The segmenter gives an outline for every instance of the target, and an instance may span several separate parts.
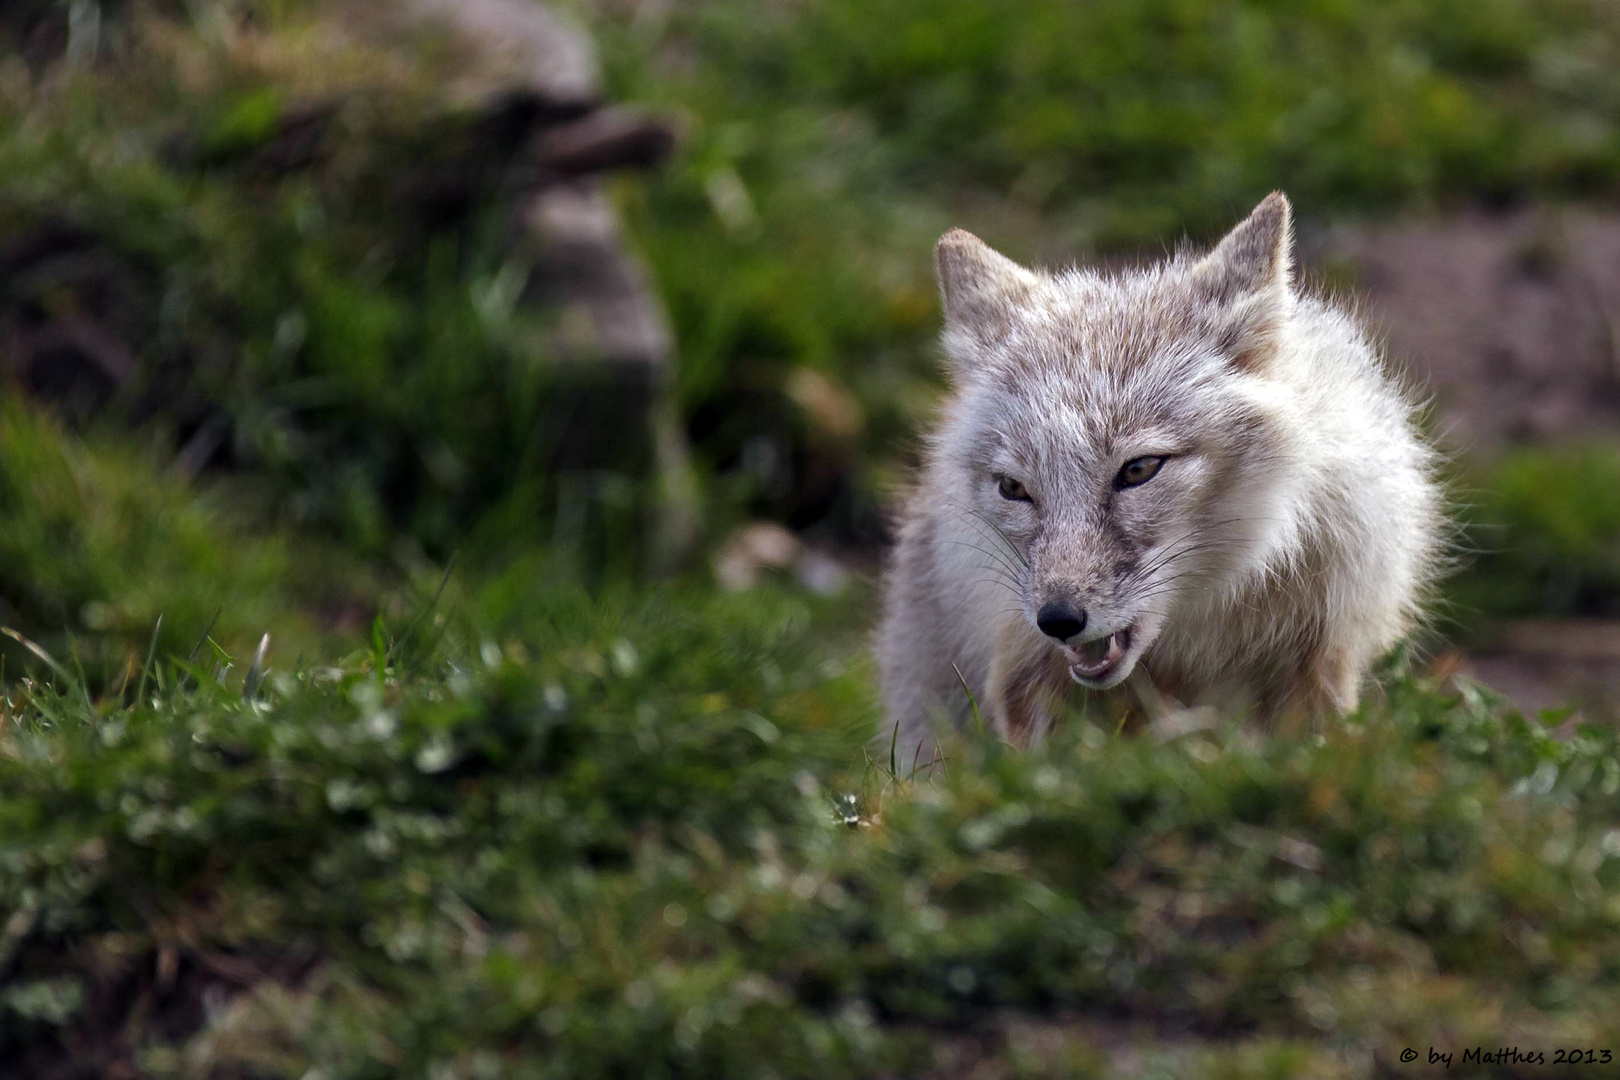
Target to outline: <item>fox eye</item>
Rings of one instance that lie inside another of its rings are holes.
[[[1020,481],[1001,474],[998,478],[998,492],[1005,499],[1013,501],[1032,501],[1030,494]]]
[[[1142,485],[1153,479],[1158,473],[1166,460],[1166,456],[1144,456],[1130,461],[1122,467],[1115,480],[1116,488],[1123,489]]]

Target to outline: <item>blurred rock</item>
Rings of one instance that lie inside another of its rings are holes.
[[[594,49],[586,33],[538,0],[398,0],[398,12],[407,18],[441,25],[469,41],[498,63],[504,79],[511,87],[533,93],[555,108],[584,111],[599,102],[601,91],[599,67]]]
[[[765,570],[784,570],[791,567],[802,551],[802,543],[789,530],[775,523],[759,522],[740,527],[731,534],[715,556],[714,567],[716,577],[721,586],[729,591],[741,591],[757,586]]]
[[[641,263],[625,248],[616,213],[604,193],[591,182],[575,181],[548,187],[536,194],[521,212],[522,226],[533,235],[540,256],[529,298],[559,313],[554,327],[545,335],[544,352],[570,360],[587,360],[648,370],[626,372],[617,379],[644,397],[655,387],[641,385],[658,377],[674,351],[668,322]],[[621,410],[629,403],[621,399],[616,406]]]
[[[658,561],[668,566],[680,562],[695,536],[694,486],[686,479],[689,468],[680,432],[664,415],[674,345],[668,319],[642,264],[624,243],[615,209],[592,177],[611,170],[657,166],[674,147],[671,125],[644,110],[603,107],[598,59],[586,33],[536,0],[399,0],[404,14],[428,22],[438,21],[504,65],[497,68],[509,80],[485,91],[492,103],[529,102],[535,118],[507,185],[530,193],[513,215],[515,240],[534,245],[538,261],[523,298],[533,308],[553,314],[531,345],[537,359],[563,364],[569,375],[552,411],[557,453],[550,465],[565,469],[616,468],[659,478]]]
[[[538,185],[553,177],[575,177],[612,169],[656,166],[666,158],[673,147],[675,136],[668,122],[657,116],[638,109],[606,107],[596,110],[574,121],[555,124],[542,129],[535,139],[531,162],[537,173],[535,181]]]
[[[850,582],[850,571],[840,560],[825,552],[806,547],[794,567],[796,578],[802,586],[820,595],[831,596],[843,592]]]
[[[814,435],[823,440],[844,443],[852,442],[860,435],[865,425],[864,413],[859,402],[850,391],[826,373],[813,368],[801,367],[794,370],[788,378],[786,391],[790,399],[802,410]]]
[[[715,556],[714,570],[717,581],[725,590],[737,592],[756,587],[768,571],[789,572],[802,587],[821,595],[835,595],[847,587],[850,577],[849,569],[832,555],[808,546],[786,528],[771,522],[756,522],[739,528],[731,534]]]

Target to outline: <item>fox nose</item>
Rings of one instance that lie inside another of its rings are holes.
[[[1083,631],[1086,624],[1086,612],[1071,600],[1051,601],[1042,606],[1037,613],[1037,626],[1045,634],[1061,642],[1066,642]]]

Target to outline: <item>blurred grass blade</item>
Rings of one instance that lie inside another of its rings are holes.
[[[952,663],[953,670],[957,675],[970,703],[971,715],[977,731],[981,736],[985,734],[985,730],[980,711],[976,698],[956,663]]]
[[[73,673],[41,646],[29,639],[18,631],[9,627],[0,627],[0,632],[16,641],[37,658],[42,661],[61,682],[64,689],[71,687],[77,690],[87,708],[94,710],[86,684],[82,678],[75,678]]]
[[[65,682],[72,682],[72,674],[46,650],[41,646],[26,637],[18,631],[9,627],[0,627],[0,632],[14,640],[40,660],[55,674]]]
[[[223,607],[217,607],[213,615],[209,620],[201,634],[184,660],[187,665],[194,664],[200,652],[209,639],[223,611]]]
[[[148,681],[153,665],[163,623],[163,615],[160,614],[156,620],[144,662],[142,666],[135,699],[137,703],[144,702]]]
[[[272,637],[266,632],[262,637],[244,679],[242,695],[245,700],[253,700],[265,675],[265,661]]]
[[[416,617],[401,636],[390,644],[384,659],[384,666],[392,662],[396,651],[407,642],[411,640],[421,626],[438,608],[455,568],[456,553],[452,552],[447,561],[440,581],[430,601]]]

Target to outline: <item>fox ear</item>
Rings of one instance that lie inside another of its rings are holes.
[[[1263,365],[1275,351],[1277,337],[1292,302],[1293,235],[1291,206],[1282,192],[1272,192],[1208,254],[1193,266],[1193,280],[1201,292],[1220,307],[1221,346],[1238,366],[1254,369]]]
[[[1285,294],[1289,292],[1293,262],[1292,213],[1288,199],[1280,192],[1272,192],[1206,256],[1196,266],[1194,272],[1200,282],[1219,300],[1234,301],[1249,295],[1274,289]]]
[[[943,304],[948,348],[953,344],[965,345],[991,342],[1007,330],[1013,311],[1035,287],[1037,279],[1034,274],[993,250],[972,234],[960,229],[953,229],[942,237],[936,247],[936,263]]]

